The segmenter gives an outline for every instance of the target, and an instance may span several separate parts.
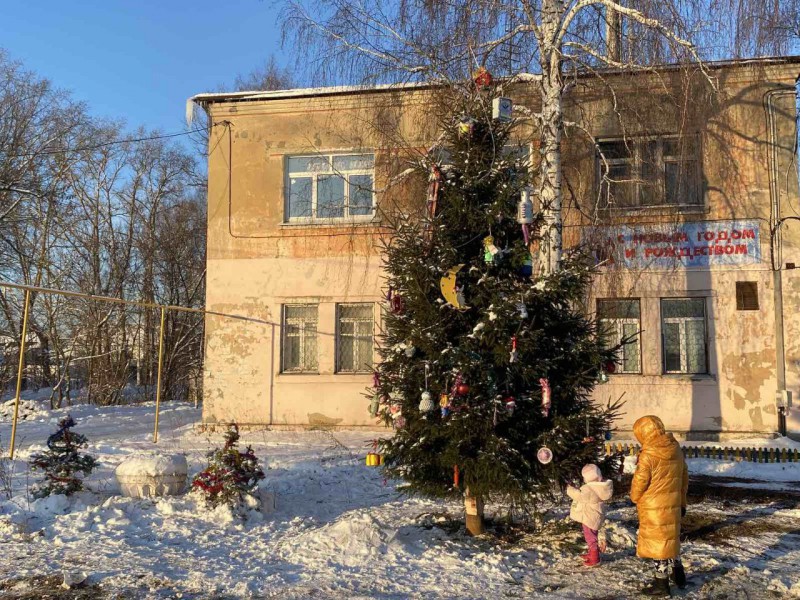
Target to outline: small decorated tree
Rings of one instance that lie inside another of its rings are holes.
[[[47,439],[47,450],[33,455],[30,460],[30,466],[33,471],[42,471],[44,475],[44,481],[34,486],[33,491],[34,498],[42,498],[54,494],[63,494],[68,496],[83,489],[83,482],[80,475],[89,476],[97,464],[96,459],[88,454],[79,452],[80,448],[85,448],[88,444],[87,439],[84,435],[72,432],[71,428],[75,426],[75,421],[70,415],[59,422],[58,430]]]
[[[257,489],[259,480],[266,478],[250,445],[243,453],[238,450],[238,442],[240,438],[238,425],[232,424],[225,435],[225,443],[223,448],[215,450],[209,453],[209,460],[207,468],[195,476],[192,482],[192,488],[201,492],[209,506],[214,507],[224,504],[234,507],[238,506],[244,499],[245,495],[254,495]]]

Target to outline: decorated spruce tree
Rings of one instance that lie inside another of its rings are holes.
[[[209,453],[208,467],[194,477],[191,487],[203,495],[208,505],[214,507],[225,504],[235,508],[240,505],[246,496],[255,494],[258,488],[258,482],[266,477],[251,446],[247,446],[244,452],[239,450],[238,443],[240,437],[238,426],[233,423],[226,432],[224,446]]]
[[[57,431],[48,437],[47,444],[48,450],[31,455],[30,466],[33,471],[40,471],[44,473],[44,480],[34,486],[32,491],[34,498],[41,498],[54,494],[70,495],[83,489],[83,482],[81,476],[89,476],[97,464],[96,458],[79,451],[88,445],[87,438],[83,435],[70,430],[75,426],[75,422],[71,416],[67,416],[59,422]]]
[[[468,531],[482,532],[484,501],[523,506],[537,495],[552,493],[560,485],[577,478],[584,463],[598,462],[610,468],[602,458],[603,439],[615,416],[616,406],[596,407],[588,397],[603,370],[612,370],[613,352],[604,349],[596,326],[582,306],[592,271],[579,253],[566,256],[560,269],[546,277],[532,275],[531,252],[537,242],[541,217],[532,210],[528,156],[511,140],[515,123],[492,118],[492,89],[476,89],[459,97],[457,111],[442,122],[442,143],[425,167],[430,183],[425,209],[400,217],[384,252],[388,303],[381,363],[376,369],[371,411],[396,430],[380,442],[388,475],[403,479],[406,492],[441,498],[465,497]]]

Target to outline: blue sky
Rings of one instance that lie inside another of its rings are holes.
[[[220,85],[231,84],[237,74],[249,72],[274,53],[280,64],[286,64],[281,55],[279,28],[275,19],[276,10],[271,0],[142,0],[134,1],[112,0],[0,0],[0,44],[12,57],[87,103],[92,113],[98,116],[124,119],[132,129],[138,125],[170,132],[183,130],[185,99],[196,93],[216,90]]]

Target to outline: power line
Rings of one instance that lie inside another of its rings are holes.
[[[132,143],[136,143],[154,140],[172,138],[191,134],[206,131],[205,127],[186,131],[145,137],[116,140],[92,146],[73,148],[68,148],[60,150],[44,150],[40,151],[7,156],[7,158],[22,158],[35,156],[48,155],[67,153],[74,153],[94,150],[118,144]]]

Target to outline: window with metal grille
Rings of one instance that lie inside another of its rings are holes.
[[[314,304],[297,304],[295,305],[284,305],[283,316],[282,372],[290,373],[318,373],[317,340],[318,306]]]
[[[602,206],[609,209],[623,209],[653,206],[690,206],[702,204],[703,198],[701,186],[699,141],[697,135],[647,137],[602,141],[597,144],[597,170]]]
[[[374,325],[373,304],[341,304],[337,306],[337,338],[336,342],[337,372],[344,373],[354,373],[371,372],[373,363],[373,331]]]
[[[758,289],[757,282],[741,281],[736,282],[736,298],[737,310],[742,311],[752,310],[755,311],[759,310]]]
[[[662,341],[662,346],[664,369],[665,373],[703,374],[708,372],[707,363],[706,316],[706,301],[703,297],[689,299],[661,299]]]
[[[640,303],[638,299],[605,299],[597,301],[597,315],[601,330],[609,347],[616,347],[622,344],[620,352],[617,373],[641,373],[641,355],[639,334],[641,329],[640,318]]]
[[[369,220],[374,216],[375,206],[374,181],[374,154],[349,154],[338,155],[289,156],[286,160],[286,222],[325,220]]]

